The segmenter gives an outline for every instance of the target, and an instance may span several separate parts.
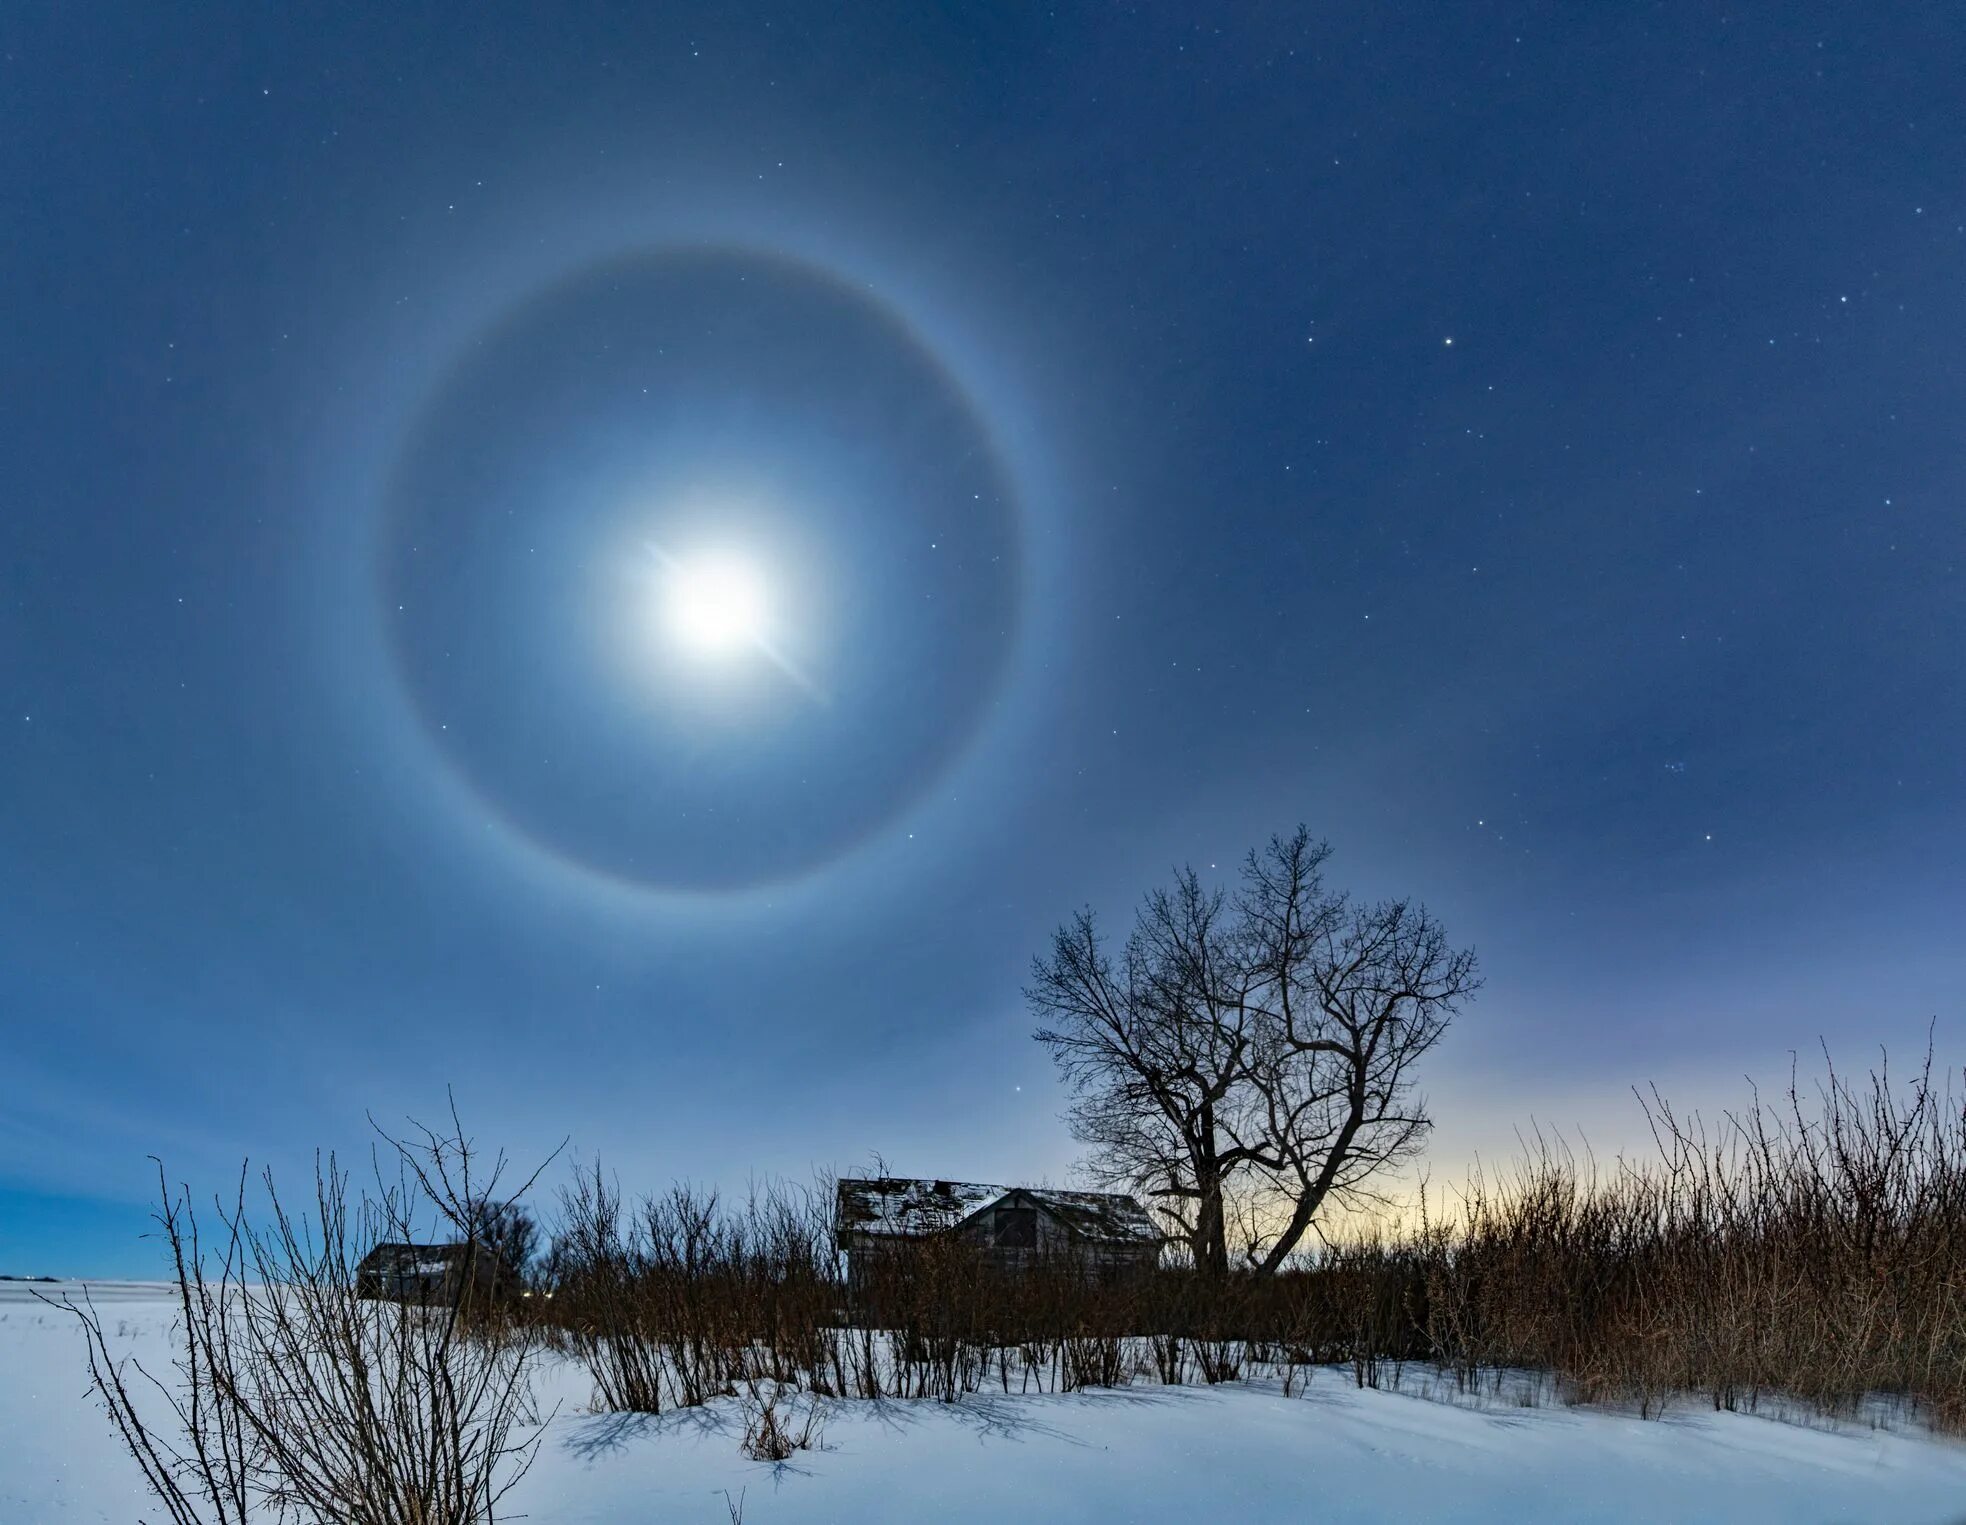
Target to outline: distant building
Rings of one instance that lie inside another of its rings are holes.
[[[482,1304],[520,1294],[519,1279],[505,1266],[494,1249],[470,1243],[435,1244],[378,1243],[357,1264],[356,1289],[359,1297],[434,1306],[451,1306],[468,1299]]]
[[[1105,1277],[1154,1267],[1164,1240],[1139,1202],[1131,1196],[933,1180],[876,1178],[840,1180],[837,1187],[836,1220],[837,1247],[847,1255],[849,1284],[859,1284],[880,1256],[943,1237],[973,1247],[987,1266],[1011,1274],[1044,1264],[1076,1266]]]

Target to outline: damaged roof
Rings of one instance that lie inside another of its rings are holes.
[[[1131,1195],[1025,1188],[1022,1193],[1035,1200],[1063,1222],[1081,1239],[1097,1242],[1158,1242],[1161,1237],[1145,1208]]]
[[[841,1179],[837,1187],[837,1228],[841,1238],[854,1233],[887,1238],[920,1238],[951,1229],[1014,1192],[1032,1200],[1062,1222],[1074,1236],[1089,1242],[1130,1243],[1157,1242],[1161,1237],[1143,1206],[1133,1197],[1121,1194],[1068,1191],[940,1180],[885,1178]]]

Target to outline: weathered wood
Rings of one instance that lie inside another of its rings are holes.
[[[1104,1276],[1157,1265],[1164,1239],[1139,1201],[1128,1195],[905,1178],[864,1178],[839,1181],[836,1204],[836,1243],[848,1257],[849,1281],[863,1280],[866,1266],[881,1256],[943,1237],[971,1246],[990,1268],[1012,1274],[1047,1266],[1071,1265]]]

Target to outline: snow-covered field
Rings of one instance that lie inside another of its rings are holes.
[[[1685,1407],[1660,1421],[1558,1407],[1472,1406],[1354,1388],[1342,1373],[1319,1371],[1304,1395],[1285,1399],[1274,1387],[1134,1388],[1066,1396],[983,1398],[960,1403],[838,1403],[826,1410],[822,1449],[778,1467],[744,1460],[738,1446],[743,1423],[734,1401],[656,1418],[580,1413],[588,1392],[579,1370],[559,1365],[542,1374],[543,1407],[562,1406],[546,1427],[535,1468],[507,1502],[511,1513],[566,1525],[728,1524],[724,1492],[742,1500],[745,1525],[900,1522],[1125,1521],[1135,1525],[1282,1522],[1605,1522],[1944,1525],[1966,1522],[1966,1445],[1873,1428],[1794,1425]],[[31,1301],[24,1285],[0,1283],[0,1525],[66,1525],[157,1518],[86,1389],[81,1338],[68,1318]],[[162,1366],[171,1308],[160,1287],[94,1287],[107,1330],[154,1366]]]

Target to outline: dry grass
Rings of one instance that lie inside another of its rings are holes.
[[[1420,1274],[1417,1305],[1432,1355],[1467,1370],[1523,1365],[1554,1370],[1581,1399],[1632,1402],[1649,1411],[1675,1393],[1699,1393],[1721,1408],[1751,1407],[1777,1393],[1834,1413],[1852,1413],[1874,1394],[1903,1400],[1946,1428],[1966,1421],[1966,1109],[1933,1083],[1929,1062],[1903,1086],[1879,1071],[1852,1084],[1832,1071],[1809,1100],[1792,1085],[1780,1105],[1752,1104],[1709,1130],[1651,1098],[1657,1157],[1599,1174],[1545,1143],[1494,1191],[1472,1185],[1454,1222],[1405,1248]]]
[[[1202,1277],[1179,1267],[1105,1283],[1066,1266],[1014,1279],[993,1276],[955,1245],[929,1245],[889,1259],[848,1288],[831,1250],[830,1191],[768,1190],[732,1208],[683,1188],[630,1209],[597,1173],[565,1194],[557,1297],[544,1306],[561,1339],[588,1360],[604,1407],[691,1405],[765,1379],[823,1396],[956,1398],[977,1391],[1030,1392],[1142,1383],[1223,1382],[1260,1369],[1295,1389],[1315,1366],[1338,1366],[1365,1386],[1412,1362],[1443,1368],[1466,1389],[1499,1388],[1505,1373],[1547,1372],[1571,1401],[1621,1403],[1648,1415],[1689,1394],[1723,1408],[1752,1408],[1773,1397],[1847,1415],[1881,1395],[1945,1427],[1966,1428],[1966,1109],[1933,1081],[1929,1064],[1901,1085],[1879,1072],[1852,1083],[1832,1072],[1812,1095],[1796,1090],[1703,1127],[1650,1098],[1657,1154],[1602,1170],[1541,1137],[1500,1181],[1477,1180],[1411,1227],[1326,1246],[1273,1276]]]
[[[1500,1181],[1471,1180],[1443,1214],[1318,1250],[1272,1275],[1165,1268],[1107,1281],[1068,1263],[1006,1277],[951,1240],[932,1241],[845,1274],[834,1246],[831,1185],[766,1188],[735,1204],[683,1187],[631,1204],[597,1167],[565,1189],[543,1297],[415,1308],[361,1297],[354,1267],[372,1241],[469,1232],[480,1190],[461,1128],[395,1146],[404,1177],[361,1195],[326,1161],[308,1215],[292,1215],[268,1186],[256,1218],[238,1195],[207,1242],[181,1194],[165,1194],[159,1218],[181,1293],[174,1373],[152,1373],[116,1358],[92,1308],[78,1304],[97,1390],[166,1515],[178,1525],[241,1525],[249,1517],[455,1525],[489,1523],[538,1442],[522,1437],[531,1357],[546,1346],[586,1362],[599,1408],[654,1412],[730,1396],[746,1415],[746,1454],[778,1462],[817,1442],[821,1401],[1229,1381],[1262,1373],[1294,1392],[1320,1366],[1375,1387],[1417,1363],[1469,1390],[1623,1404],[1651,1416],[1676,1399],[1854,1415],[1881,1398],[1947,1429],[1966,1430],[1966,1105],[1932,1079],[1930,1060],[1906,1082],[1837,1076],[1705,1126],[1650,1098],[1656,1152],[1601,1170],[1540,1136]]]

